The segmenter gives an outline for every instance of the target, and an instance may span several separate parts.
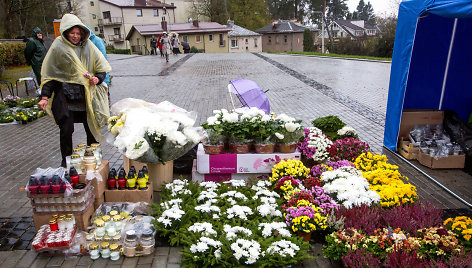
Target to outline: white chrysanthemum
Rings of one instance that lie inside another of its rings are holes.
[[[198,202],[205,201],[207,201],[209,199],[214,199],[218,197],[218,194],[215,192],[210,190],[208,191],[204,191],[200,192],[200,193],[197,199]]]
[[[291,122],[289,122],[285,124],[285,129],[289,132],[293,132],[299,128],[300,126],[300,124]]]
[[[188,142],[187,138],[182,132],[178,131],[170,131],[167,137],[167,141],[168,140],[176,145],[183,146]]]
[[[216,240],[203,236],[196,242],[198,243],[190,245],[190,250],[193,254],[206,252],[208,250],[212,247],[216,249],[214,253],[216,258],[220,258],[221,256],[221,249],[222,243]]]
[[[210,191],[214,191],[218,189],[219,188],[219,184],[216,183],[212,181],[208,181],[210,182],[201,182],[200,185],[201,186],[209,190]]]
[[[262,217],[272,216],[273,217],[282,217],[282,212],[277,208],[277,204],[263,204],[259,206],[258,205],[257,209],[259,213]]]
[[[172,199],[168,201],[164,202],[163,202],[159,205],[162,205],[160,206],[166,209],[172,208],[172,207],[176,206],[180,208],[181,203],[183,202],[181,198],[177,198],[179,199]]]
[[[199,132],[197,132],[195,128],[191,127],[188,127],[183,129],[183,133],[187,138],[189,140],[194,143],[198,143],[201,141],[202,137]]]
[[[237,241],[231,244],[231,249],[233,250],[233,254],[236,259],[239,260],[243,257],[246,258],[245,264],[252,264],[254,263],[259,259],[261,252],[260,244],[256,241],[252,240],[238,239]]]
[[[279,235],[283,237],[291,237],[291,233],[290,232],[287,228],[287,224],[284,222],[273,222],[269,223],[260,223],[259,226],[259,230],[263,229],[262,230],[262,236],[265,238],[269,237],[274,235],[274,231],[278,231]]]
[[[211,223],[205,222],[201,222],[203,223],[195,223],[188,228],[188,231],[196,233],[200,233],[204,236],[216,236],[217,234],[217,232],[213,229],[213,225]]]
[[[285,136],[282,134],[277,132],[276,134],[275,132],[275,136],[279,139],[281,140],[284,139]]]
[[[165,228],[172,226],[173,222],[177,221],[181,221],[180,220],[185,213],[186,212],[182,210],[176,206],[166,210],[162,213],[161,217],[157,218],[157,221],[161,223],[163,223]]]
[[[272,255],[279,255],[282,257],[291,257],[291,258],[295,257],[296,253],[296,252],[300,250],[299,246],[295,244],[290,241],[284,240],[280,240],[282,241],[277,241],[273,243],[269,247],[266,251],[267,254]]]
[[[232,226],[225,224],[224,227],[224,231],[226,234],[226,238],[230,241],[231,241],[236,238],[237,238],[238,234],[240,234],[245,237],[248,237],[252,235],[252,231],[249,229],[243,227],[237,226],[232,227]]]
[[[233,180],[224,181],[223,183],[227,184],[231,184],[231,186],[236,187],[242,187],[246,186],[246,182],[243,180],[239,180],[231,179]]]
[[[246,206],[233,205],[235,206],[228,208],[226,212],[227,216],[228,219],[237,218],[244,219],[242,220],[246,220],[248,219],[247,216],[249,215],[253,215],[253,212],[251,208]]]
[[[341,136],[350,135],[355,135],[356,133],[355,129],[351,127],[347,126],[344,126],[344,127],[338,130],[337,133],[337,134]]]

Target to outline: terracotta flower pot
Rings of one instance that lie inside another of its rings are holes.
[[[224,150],[224,144],[217,145],[203,144],[203,147],[206,154],[213,155],[222,154]]]
[[[230,144],[230,147],[231,153],[236,154],[245,154],[249,153],[251,146],[251,144]]]
[[[302,237],[303,241],[308,242],[311,240],[311,232],[308,233],[299,231],[298,234],[299,237]]]
[[[256,153],[261,154],[270,154],[274,152],[275,148],[275,144],[256,144],[258,143],[254,144],[255,149]]]
[[[291,153],[295,152],[297,147],[297,143],[292,143],[294,144],[279,144],[278,147],[278,151],[282,153]]]

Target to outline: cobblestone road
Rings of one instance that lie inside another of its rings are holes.
[[[310,121],[320,116],[336,115],[359,132],[361,139],[367,141],[377,153],[382,150],[383,128],[382,117],[385,113],[386,101],[386,90],[388,82],[389,64],[337,60],[295,56],[262,54],[262,58],[252,54],[198,54],[191,56],[180,55],[171,57],[171,61],[167,63],[159,57],[148,56],[114,55],[109,56],[113,68],[111,94],[112,103],[124,98],[133,97],[152,102],[169,101],[183,108],[197,112],[200,124],[216,109],[231,107],[227,86],[231,79],[242,78],[253,80],[266,90],[273,112],[284,113],[302,119],[305,125],[310,125]],[[38,167],[56,167],[60,164],[59,131],[49,118],[45,117],[25,125],[0,126],[0,217],[4,223],[11,218],[23,217],[25,223],[32,214],[31,205],[24,192],[18,191],[19,187],[24,186],[30,174]],[[99,261],[92,263],[85,257],[66,261],[62,258],[37,258],[34,253],[24,250],[0,251],[0,267],[28,267],[33,263],[33,267],[55,266],[72,267],[101,267],[114,265],[117,263]],[[168,250],[160,249],[152,258],[128,259],[122,263],[122,267],[177,267],[181,257],[175,256],[176,247]],[[444,207],[456,208],[461,206],[440,189],[423,181],[412,179],[413,183],[425,187],[420,191],[420,196]],[[122,163],[121,155],[116,149],[103,143],[104,160],[109,160],[112,167],[119,168]],[[76,125],[74,144],[85,142],[85,134],[81,125]],[[420,176],[416,171],[405,168],[405,172],[413,176]],[[305,267],[315,267],[321,263],[305,264]],[[158,257],[165,253],[173,258]],[[363,108],[369,113],[362,112]],[[32,232],[28,229],[24,233]]]

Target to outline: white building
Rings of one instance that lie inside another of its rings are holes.
[[[329,29],[333,38],[339,38],[350,37],[353,41],[360,38],[364,38],[375,37],[381,32],[378,27],[366,24],[363,20],[336,20],[331,23],[324,32],[320,32],[320,38],[330,38],[326,30]]]
[[[227,27],[232,30],[228,34],[229,53],[233,53],[244,52],[255,53],[262,52],[262,35],[242,27],[235,25],[233,21],[228,21]]]

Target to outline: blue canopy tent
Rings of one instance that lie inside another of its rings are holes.
[[[472,1],[468,0],[405,0],[400,4],[392,62],[384,137],[384,146],[394,151],[396,150],[401,118],[403,109],[424,109],[453,110],[466,122],[472,110]]]

